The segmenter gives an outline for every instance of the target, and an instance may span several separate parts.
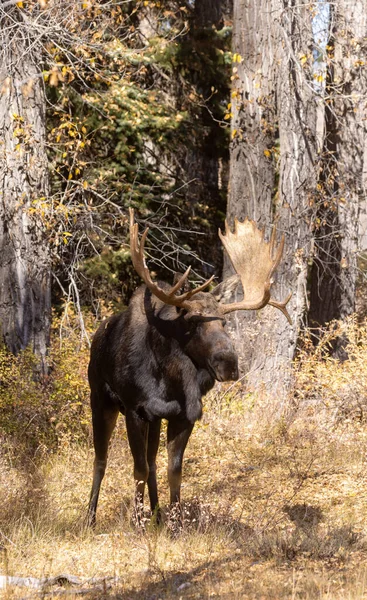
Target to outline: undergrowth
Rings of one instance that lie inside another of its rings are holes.
[[[81,338],[76,316],[72,311],[67,311],[62,318],[54,318],[52,340],[49,355],[50,372],[46,380],[40,382],[36,374],[35,359],[30,350],[26,350],[15,356],[9,353],[5,347],[0,347],[0,433],[3,444],[8,442],[16,446],[16,457],[20,459],[33,459],[43,452],[53,451],[65,444],[83,441],[88,437],[90,424],[89,405],[89,391],[87,379],[87,367],[89,359],[89,346],[86,338]],[[91,334],[93,326],[91,318],[87,318],[84,323]]]
[[[344,321],[334,322],[318,334],[318,342],[315,346],[315,340],[312,330],[308,330],[303,337],[303,344],[295,363],[295,405],[298,412],[301,408],[309,415],[315,415],[318,419],[327,422],[329,426],[334,426],[347,420],[356,420],[362,423],[366,422],[367,414],[367,322],[359,323],[356,316],[351,316]],[[333,357],[333,350],[336,340],[343,341],[343,350],[344,360]]]

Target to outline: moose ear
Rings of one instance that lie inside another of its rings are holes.
[[[228,302],[240,283],[240,278],[236,273],[219,284],[212,290],[211,289],[211,293],[218,302],[224,302],[222,301]]]
[[[186,279],[180,289],[178,289],[176,293],[181,294],[187,292],[192,289],[192,287],[188,281]],[[182,273],[178,272],[175,272],[174,274],[172,286],[174,287],[182,277]]]

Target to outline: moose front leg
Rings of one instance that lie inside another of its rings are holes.
[[[143,505],[145,485],[148,479],[149,471],[149,467],[147,459],[147,448],[149,424],[145,421],[141,419],[135,411],[126,411],[126,424],[128,439],[134,462],[135,497],[135,508],[138,522],[142,521],[141,520]]]
[[[170,500],[171,504],[180,502],[180,495],[182,475],[182,463],[185,449],[194,425],[187,420],[176,420],[169,421],[167,432],[168,464],[168,478],[170,490]]]

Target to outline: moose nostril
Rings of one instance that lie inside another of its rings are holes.
[[[223,350],[214,354],[212,361],[212,367],[216,370],[219,380],[223,381],[224,380],[237,380],[239,376],[238,369],[238,362],[237,355],[231,351],[227,350]]]
[[[231,375],[231,379],[234,381],[237,381],[239,378],[239,372],[237,367],[235,370],[234,369]]]

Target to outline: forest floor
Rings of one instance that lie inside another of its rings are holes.
[[[78,443],[67,439],[51,452],[42,446],[31,460],[20,461],[3,437],[0,454],[0,575],[43,578],[65,574],[81,580],[70,587],[58,583],[42,591],[10,586],[0,592],[6,600],[44,598],[101,598],[141,600],[212,598],[269,600],[298,599],[355,600],[367,597],[367,427],[363,413],[325,402],[325,395],[302,395],[282,409],[280,399],[244,394],[240,386],[229,388],[219,384],[205,400],[205,411],[202,421],[196,425],[185,455],[182,495],[183,524],[180,530],[174,518],[168,516],[167,455],[163,428],[158,459],[158,476],[161,504],[166,517],[162,526],[156,528],[147,520],[144,531],[133,525],[133,491],[132,464],[123,419],[119,420],[111,445],[108,468],[102,487],[95,531],[85,530],[84,520],[91,482],[93,455],[90,437]],[[338,374],[335,365],[332,369],[334,381]]]
[[[367,597],[367,427],[348,422],[329,430],[310,418],[295,419],[291,425],[272,421],[269,407],[264,406],[264,420],[254,425],[250,408],[243,410],[237,397],[234,406],[221,404],[219,393],[209,398],[203,420],[196,426],[186,453],[183,489],[183,528],[178,532],[173,518],[156,530],[147,520],[146,531],[138,531],[132,523],[132,463],[122,419],[113,440],[108,468],[101,492],[97,529],[93,532],[84,530],[83,521],[90,485],[93,454],[90,446],[68,447],[43,457],[32,470],[15,468],[3,458],[0,487],[0,528],[2,536],[2,574],[40,578],[65,574],[81,577],[84,583],[75,592],[90,590],[90,597],[132,599],[251,598],[258,599],[305,598],[354,599]],[[166,455],[163,430],[158,473],[162,507],[167,507]],[[39,592],[12,587],[4,592],[6,599],[39,597]],[[58,597],[58,590],[54,588],[49,597]],[[70,597],[78,597],[71,586]]]

